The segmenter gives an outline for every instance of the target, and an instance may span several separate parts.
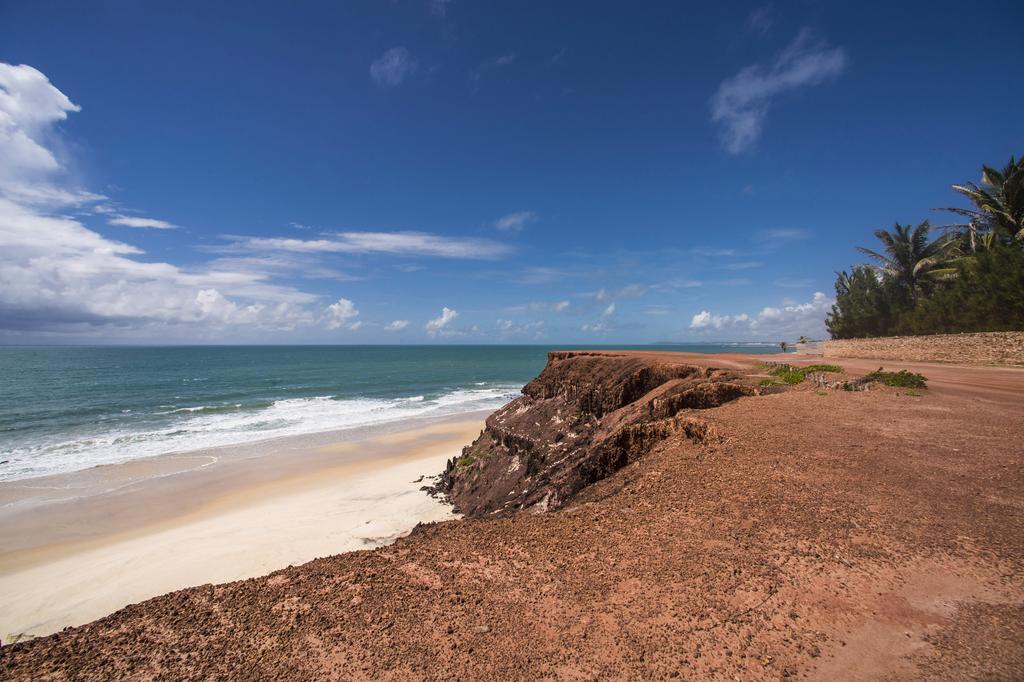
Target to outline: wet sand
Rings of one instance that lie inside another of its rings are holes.
[[[409,424],[402,430],[361,434],[357,440],[337,440],[351,433],[280,439],[270,444],[168,455],[72,473],[1,484],[0,495],[0,635],[6,643],[25,635],[42,635],[99,618],[126,605],[182,587],[247,578],[331,554],[383,545],[409,531],[416,523],[452,518],[451,509],[422,493],[420,477],[440,472],[448,459],[479,433],[485,413],[473,413],[435,422]]]

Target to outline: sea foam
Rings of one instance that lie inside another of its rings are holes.
[[[105,430],[100,424],[82,428],[72,437],[54,438],[0,451],[0,459],[8,460],[0,472],[0,480],[15,480],[84,469],[99,465],[120,463],[151,456],[248,443],[281,437],[366,427],[416,418],[451,415],[471,411],[496,409],[518,395],[519,387],[513,384],[454,389],[431,398],[419,395],[388,399],[357,398],[337,399],[331,396],[322,396],[197,406],[166,406],[143,425],[128,429],[124,423]]]

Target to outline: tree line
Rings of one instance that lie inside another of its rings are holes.
[[[957,217],[956,223],[933,227],[927,220],[915,226],[896,223],[892,231],[881,229],[873,233],[881,244],[880,250],[857,247],[871,261],[836,274],[836,301],[826,319],[826,327],[834,339],[882,336],[991,331],[1024,330],[1024,157],[1017,161],[1013,157],[1001,171],[984,165],[979,184],[952,185],[952,189],[969,200],[971,208],[938,208]]]

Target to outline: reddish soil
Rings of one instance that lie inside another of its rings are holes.
[[[7,679],[191,678],[274,679],[603,679],[607,678],[836,679],[1021,679],[1024,652],[1024,370],[884,364],[923,372],[930,380],[929,390],[818,391],[805,383],[776,394],[742,397],[699,413],[722,437],[717,444],[696,444],[681,430],[552,512],[450,522],[426,527],[391,547],[325,558],[252,580],[185,590],[137,604],[86,626],[0,650],[0,677]],[[652,364],[686,362],[749,371],[750,358],[630,354]],[[879,362],[830,360],[855,371],[876,369]]]

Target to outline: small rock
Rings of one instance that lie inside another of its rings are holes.
[[[479,625],[481,626],[476,626],[471,629],[475,633],[482,634],[490,632],[490,627],[487,625]]]

